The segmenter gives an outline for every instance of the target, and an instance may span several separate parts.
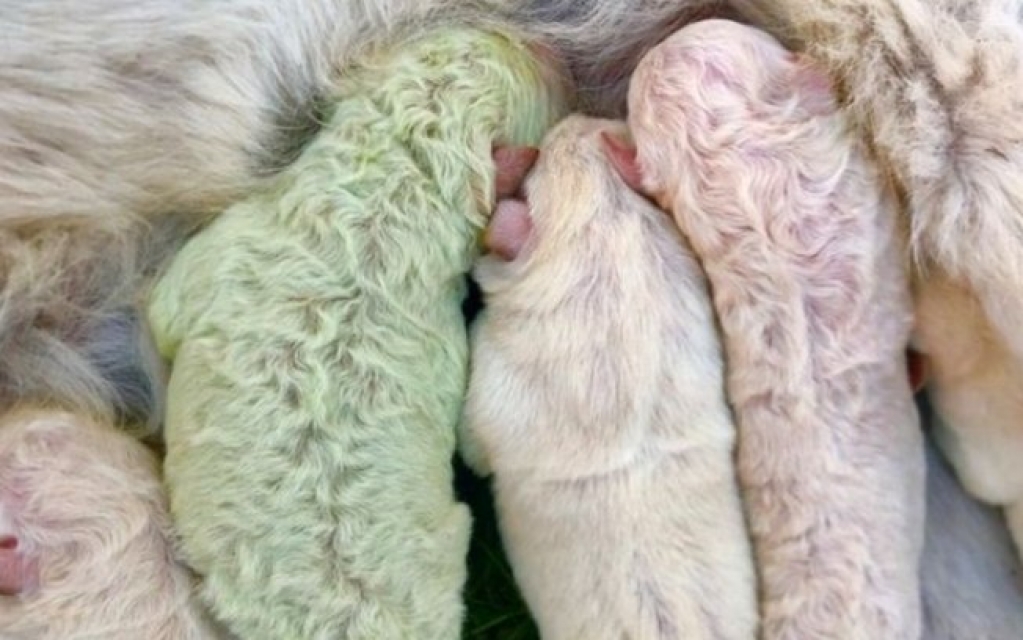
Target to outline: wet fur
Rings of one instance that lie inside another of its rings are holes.
[[[168,507],[156,457],[141,444],[110,426],[60,411],[26,408],[0,418],[0,535],[17,539],[16,552],[39,572],[19,595],[0,596],[0,636],[7,640],[67,640],[73,638],[100,638],[111,640],[211,640],[225,637],[210,626],[193,594],[194,578],[175,558]]]
[[[477,471],[493,476],[500,530],[518,583],[545,639],[750,639],[756,628],[755,576],[732,459],[736,431],[724,396],[722,359],[704,277],[667,215],[627,189],[600,153],[600,131],[623,131],[621,123],[571,116],[550,133],[524,190],[532,215],[532,229],[522,253],[510,261],[494,256],[483,257],[474,271],[488,305],[472,329],[472,369],[461,435],[462,454]]]
[[[149,315],[159,351],[173,362],[167,397],[167,484],[186,559],[203,578],[202,595],[216,616],[246,640],[288,638],[374,640],[389,638],[446,639],[459,637],[470,523],[468,509],[453,498],[451,459],[467,375],[468,348],[460,305],[479,233],[493,204],[496,183],[492,144],[536,144],[566,107],[564,79],[512,37],[453,27],[426,33],[396,48],[380,47],[351,68],[338,87],[322,130],[268,191],[233,206],[184,246],[154,290]]]
[[[920,637],[919,558],[923,541],[924,461],[918,417],[907,381],[905,355],[911,324],[910,294],[896,231],[895,211],[874,169],[833,103],[825,75],[803,60],[795,59],[768,35],[732,22],[707,21],[684,28],[646,56],[631,80],[628,122],[635,140],[643,189],[671,211],[707,272],[726,350],[728,390],[739,424],[738,468],[760,574],[763,638],[792,640],[819,637],[913,639]]]

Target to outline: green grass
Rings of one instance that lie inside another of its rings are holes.
[[[463,636],[464,640],[539,640],[539,636],[528,611],[520,596],[503,550],[496,522],[489,483],[476,477],[459,462],[456,466],[456,483],[460,498],[470,505],[473,513],[473,535],[468,558],[469,576],[465,594],[467,613]]]

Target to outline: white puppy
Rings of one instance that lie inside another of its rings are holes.
[[[478,472],[493,475],[500,528],[517,580],[545,640],[692,639],[750,640],[756,629],[755,574],[732,461],[735,430],[724,395],[722,357],[703,274],[668,217],[626,187],[600,152],[601,131],[623,133],[621,123],[571,116],[549,134],[525,189],[526,201],[502,200],[486,234],[491,253],[474,270],[488,305],[473,330],[472,368],[462,438],[463,455]]]

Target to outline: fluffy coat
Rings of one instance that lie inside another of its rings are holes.
[[[913,639],[920,637],[919,557],[923,541],[924,461],[918,416],[907,379],[905,354],[911,326],[910,295],[895,228],[896,213],[873,169],[834,104],[826,76],[807,61],[791,55],[767,34],[733,22],[710,19],[684,28],[646,55],[633,77],[629,95],[629,124],[635,140],[635,157],[621,141],[610,140],[607,148],[630,181],[670,210],[707,273],[726,351],[728,393],[739,424],[737,464],[760,576],[763,639],[843,638],[848,640]]]
[[[755,578],[733,461],[735,429],[725,398],[722,359],[705,279],[668,216],[627,188],[601,153],[601,131],[623,132],[622,123],[570,116],[547,136],[537,165],[524,186],[525,201],[501,201],[488,230],[490,246],[499,250],[479,261],[474,271],[487,305],[472,331],[472,367],[460,442],[464,456],[476,471],[492,476],[500,529],[517,581],[545,640],[718,639],[749,640],[757,625]]]
[[[204,579],[202,593],[215,615],[245,639],[450,639],[459,635],[470,523],[468,510],[453,498],[451,459],[467,376],[467,344],[460,303],[480,232],[494,201],[493,143],[536,144],[566,107],[563,78],[512,36],[453,27],[417,37],[398,48],[371,52],[340,82],[323,129],[269,191],[233,206],[183,248],[153,292],[149,315],[160,352],[173,362],[167,397],[167,484],[186,559]]]
[[[175,559],[168,507],[156,457],[140,443],[110,426],[58,411],[24,408],[0,418],[0,637],[9,640],[61,640],[102,638],[106,640],[207,640],[225,637],[209,624],[194,594],[194,576]]]

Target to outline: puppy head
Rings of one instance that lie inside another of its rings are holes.
[[[690,166],[720,149],[736,149],[756,156],[761,139],[776,147],[787,131],[798,129],[798,123],[837,111],[828,76],[801,56],[790,53],[768,34],[730,20],[711,19],[687,25],[649,52],[639,63],[629,86],[629,124],[636,144],[620,139],[607,146],[610,157],[630,185],[658,201],[664,207],[671,208],[675,184]]]
[[[475,274],[484,293],[524,286],[531,282],[545,283],[545,291],[557,291],[560,283],[570,282],[575,272],[589,261],[600,260],[600,247],[607,249],[616,243],[627,242],[621,232],[622,208],[642,203],[641,198],[630,190],[604,155],[601,141],[607,136],[621,137],[626,135],[626,127],[621,122],[571,115],[553,128],[545,138],[535,165],[524,182],[521,194],[500,200],[484,234],[485,254],[478,263]]]

